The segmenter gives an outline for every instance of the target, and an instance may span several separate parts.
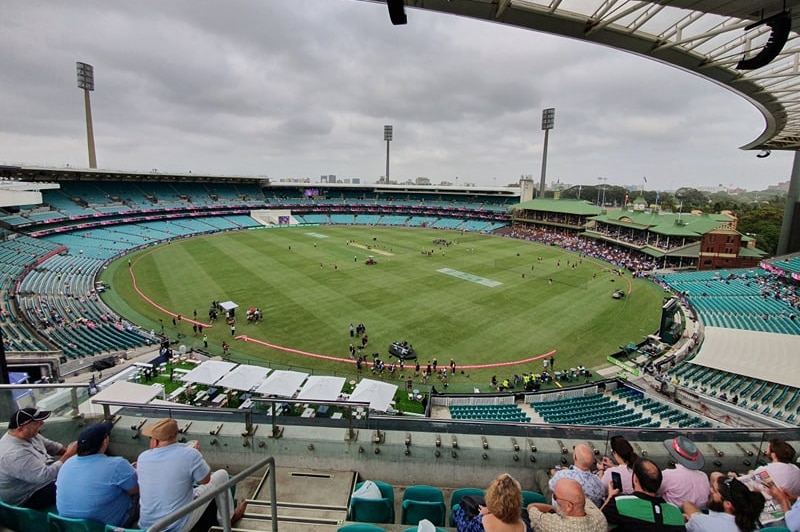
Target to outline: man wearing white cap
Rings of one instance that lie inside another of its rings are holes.
[[[667,501],[680,507],[687,501],[698,507],[703,507],[708,499],[710,485],[708,475],[702,471],[704,464],[704,458],[694,442],[683,436],[679,436],[664,441],[664,445],[676,463],[675,469],[666,469],[662,472],[663,480],[658,494]]]
[[[23,408],[13,413],[8,424],[8,430],[0,439],[0,499],[9,504],[36,509],[45,509],[56,504],[56,478],[63,463],[77,453],[77,443],[73,442],[66,446],[42,436],[39,432],[45,421],[52,413],[49,411],[32,408]]]
[[[150,438],[149,449],[140,454],[136,466],[139,478],[140,496],[140,510],[139,527],[145,529],[209,491],[227,482],[229,476],[225,470],[212,471],[199,452],[199,443],[192,446],[181,445],[177,441],[179,431],[176,419],[166,418],[147,425],[142,430],[142,434]],[[165,531],[170,532],[189,531],[199,521],[208,505],[206,504],[174,522]],[[238,521],[244,514],[246,503],[242,502],[234,511],[231,504],[229,511],[233,522]]]

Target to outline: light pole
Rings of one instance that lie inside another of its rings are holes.
[[[606,187],[605,182],[607,182],[608,178],[604,177],[599,177],[597,178],[598,182],[602,183],[601,187],[602,191],[602,200],[600,204],[601,209],[604,208],[605,202],[605,193]],[[598,193],[598,199],[600,195],[600,194],[599,190]]]
[[[94,91],[94,85],[93,66],[82,62],[76,62],[77,74],[77,84],[79,88],[84,90],[84,95],[86,122],[88,150],[89,158],[89,168],[93,169],[97,168],[92,119],[90,99],[90,91]]]
[[[541,129],[545,131],[542,162],[539,197],[544,197],[546,182],[546,176],[547,156],[548,150],[549,130],[554,129],[554,124],[555,108],[548,108],[543,110],[542,115]]]
[[[387,185],[390,177],[390,163],[389,165],[390,157],[390,143],[393,139],[393,125],[384,125],[384,139],[386,142],[386,169],[385,174]]]

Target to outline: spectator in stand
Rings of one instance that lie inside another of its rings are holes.
[[[610,439],[610,445],[614,459],[618,465],[615,465],[608,457],[604,457],[598,468],[600,470],[601,480],[607,492],[612,481],[613,473],[619,473],[622,484],[622,494],[628,495],[633,493],[633,464],[638,459],[638,455],[634,451],[630,443],[623,436],[615,436]]]
[[[591,500],[587,500],[579,483],[572,479],[563,478],[557,481],[553,493],[553,500],[557,500],[560,508],[556,509],[550,505],[539,503],[531,503],[527,509],[532,529],[536,532],[605,532],[608,527],[606,519],[603,514]]]
[[[56,504],[56,479],[60,469],[68,459],[77,453],[77,442],[72,442],[66,447],[39,434],[41,428],[52,412],[31,408],[23,408],[13,413],[8,424],[8,430],[0,439],[0,500],[13,505],[36,509],[46,509]],[[60,457],[53,462],[52,456]]]
[[[453,517],[456,524],[457,532],[530,532],[529,526],[522,518],[522,491],[519,482],[505,472],[494,479],[487,489],[485,499],[486,506],[479,506],[479,515],[472,517],[468,516],[463,508],[459,507],[454,513]]]
[[[780,505],[784,513],[785,527],[792,532],[800,532],[800,498],[797,494],[776,486],[770,490],[771,495]]]
[[[65,463],[58,473],[56,498],[59,515],[71,518],[92,520],[117,527],[134,527],[138,512],[138,505],[133,497],[138,493],[138,483],[136,471],[128,461],[121,457],[110,457],[105,454],[109,444],[110,432],[113,426],[110,421],[89,426],[79,434],[77,446],[77,456]]]
[[[580,444],[575,446],[573,453],[573,465],[568,469],[562,469],[555,472],[549,482],[549,488],[552,493],[556,483],[563,478],[570,478],[576,480],[581,486],[587,498],[588,498],[599,507],[605,498],[606,491],[604,486],[600,479],[591,471],[595,465],[593,452],[586,444]],[[553,506],[558,507],[557,501],[553,499]]]
[[[605,502],[601,508],[609,524],[614,528],[615,532],[674,532],[686,530],[683,515],[680,508],[667,502],[657,494],[661,486],[662,476],[660,469],[653,461],[645,458],[640,458],[634,463],[633,472],[634,493],[630,495],[620,495],[619,490],[611,488]]]
[[[755,472],[767,471],[777,486],[783,488],[793,493],[800,493],[800,469],[793,463],[796,455],[794,448],[784,440],[775,438],[770,440],[766,455],[772,461],[768,464],[757,468]]]
[[[760,493],[751,491],[741,482],[735,478],[726,477],[720,473],[712,473],[710,495],[706,505],[708,510],[707,514],[702,513],[699,507],[689,502],[684,503],[683,510],[688,519],[686,526],[687,532],[751,532],[757,528],[758,519],[765,505],[765,497]]]
[[[142,430],[142,434],[149,437],[149,449],[140,454],[137,463],[140,488],[140,511],[139,528],[146,528],[207,492],[224,484],[229,479],[226,470],[212,471],[199,452],[199,445],[189,446],[178,443],[178,422],[172,418],[166,418],[147,425]],[[209,503],[206,503],[170,525],[166,530],[170,532],[189,532],[203,515]],[[247,502],[243,502],[234,511],[232,503],[229,508],[232,524],[243,517]],[[218,508],[218,520],[220,516]]]
[[[704,463],[704,458],[694,443],[683,435],[664,441],[664,445],[676,463],[675,468],[664,471],[661,486],[658,492],[666,501],[681,507],[685,502],[689,502],[700,508],[707,502],[710,486],[708,476],[702,470]]]

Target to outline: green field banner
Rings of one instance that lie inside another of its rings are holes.
[[[612,356],[608,356],[607,361],[625,370],[638,377],[640,373],[639,369],[635,366],[629,364],[625,362],[619,360]]]

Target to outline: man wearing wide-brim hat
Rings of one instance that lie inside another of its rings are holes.
[[[685,502],[689,502],[698,507],[703,507],[708,500],[710,484],[708,475],[702,469],[705,464],[704,457],[694,442],[683,436],[678,436],[670,439],[664,440],[664,444],[672,459],[675,463],[675,469],[666,469],[662,472],[663,480],[658,494],[667,501],[681,507]]]
[[[36,509],[45,509],[54,505],[56,501],[56,487],[55,482],[59,471],[65,461],[76,454],[77,443],[73,442],[66,446],[42,436],[39,432],[46,419],[51,415],[50,411],[33,408],[22,408],[13,413],[9,421],[8,430],[0,439],[0,499],[9,504]]]

